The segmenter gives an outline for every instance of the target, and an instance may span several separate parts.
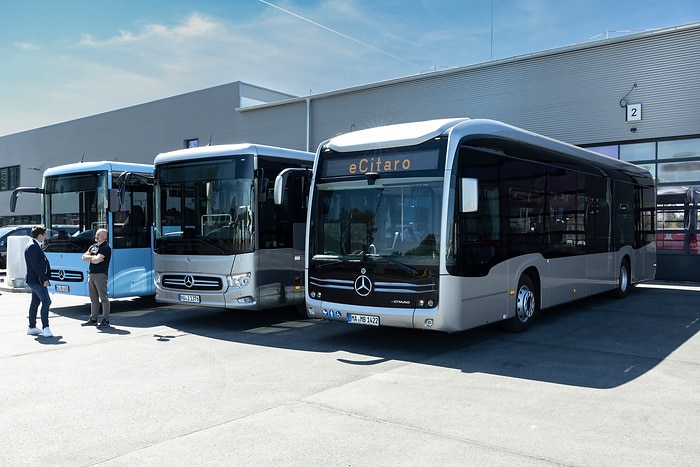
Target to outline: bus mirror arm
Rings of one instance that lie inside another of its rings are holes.
[[[10,203],[10,211],[15,212],[16,207],[17,199],[22,192],[31,193],[44,194],[45,190],[41,188],[31,187],[19,187],[15,189],[11,192]]]
[[[461,178],[461,213],[476,212],[478,209],[478,180],[473,178]]]
[[[274,201],[275,205],[281,205],[283,200],[285,190],[289,176],[294,175],[303,176],[308,177],[310,174],[310,170],[306,168],[288,168],[281,171],[277,176],[275,180],[274,189]]]

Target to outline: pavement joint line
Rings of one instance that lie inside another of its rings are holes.
[[[498,445],[490,444],[450,434],[428,429],[413,425],[398,423],[393,421],[370,416],[354,412],[350,412],[332,407],[319,403],[310,402],[303,400],[299,400],[298,403],[304,405],[314,408],[321,409],[347,416],[373,422],[397,427],[434,436],[438,438],[444,438],[476,446],[510,454],[529,459],[546,462],[549,464],[559,466],[569,466],[569,465],[539,456],[535,456],[503,447]],[[292,405],[290,404],[281,404],[284,405]]]

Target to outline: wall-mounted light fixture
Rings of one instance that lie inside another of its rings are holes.
[[[635,82],[632,87],[628,92],[619,102],[620,107],[624,108],[627,107],[628,103],[628,102],[627,98],[634,89],[635,88],[638,86],[637,82]]]

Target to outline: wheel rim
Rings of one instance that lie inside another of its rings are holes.
[[[620,290],[624,292],[625,291],[627,290],[629,281],[629,277],[627,268],[623,265],[621,268],[620,273]]]
[[[521,322],[525,322],[533,316],[535,308],[535,296],[533,292],[527,286],[523,286],[518,290],[517,303],[517,307],[516,309],[518,318]]]

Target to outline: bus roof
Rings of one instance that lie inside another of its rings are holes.
[[[105,170],[110,170],[122,172],[126,171],[147,173],[152,174],[154,171],[153,165],[113,161],[93,161],[91,162],[84,162],[68,164],[49,168],[44,172],[44,177],[49,176],[80,173]]]
[[[604,170],[609,176],[626,178],[623,173],[638,180],[645,179],[652,181],[651,175],[646,169],[627,162],[605,156],[583,148],[494,120],[486,119],[450,118],[398,124],[366,129],[340,135],[330,139],[321,145],[321,148],[327,148],[337,152],[368,151],[416,145],[442,135],[448,135],[459,140],[466,137],[482,138],[487,137],[514,141],[555,152],[560,154],[564,160],[588,163],[589,166]]]
[[[313,162],[315,155],[312,153],[302,151],[257,144],[244,143],[242,144],[229,144],[206,146],[171,151],[158,154],[154,161],[155,165],[178,161],[205,158],[246,154],[264,155],[284,159],[291,159],[300,161]]]
[[[335,151],[342,152],[383,149],[387,148],[409,146],[419,144],[440,135],[457,124],[469,120],[465,118],[450,118],[397,124],[365,129],[343,134],[331,139],[324,145]]]

